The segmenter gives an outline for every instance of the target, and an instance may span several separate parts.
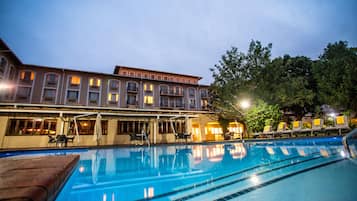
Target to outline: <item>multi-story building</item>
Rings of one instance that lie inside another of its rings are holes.
[[[152,143],[166,143],[175,141],[175,133],[191,133],[191,140],[195,141],[210,140],[216,140],[219,132],[214,126],[210,126],[215,119],[215,115],[208,110],[208,86],[199,84],[200,77],[145,69],[120,66],[116,66],[113,74],[87,72],[63,68],[32,65],[22,63],[6,44],[0,39],[0,147],[31,147],[48,146],[48,135],[64,134],[68,135],[79,134],[77,139],[73,145],[93,145],[97,142],[92,140],[95,121],[97,112],[101,114],[103,136],[100,144],[121,144],[130,143],[130,133],[140,133],[144,129],[150,134],[149,138]],[[232,129],[241,130],[242,125],[232,125]]]

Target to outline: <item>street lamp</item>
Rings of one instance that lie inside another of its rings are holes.
[[[242,109],[246,109],[250,107],[250,101],[248,100],[242,100],[240,103],[240,105]]]

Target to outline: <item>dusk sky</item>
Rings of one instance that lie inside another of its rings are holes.
[[[348,41],[350,46],[357,46],[357,0],[298,0],[294,1],[284,0],[258,1],[222,0],[132,0],[123,1],[56,0],[0,0],[0,36],[24,63],[107,73],[112,73],[115,65],[120,65],[202,76],[201,84],[208,84],[213,80],[209,68],[218,63],[222,54],[233,45],[245,53],[251,39],[260,40],[265,46],[268,42],[273,44],[272,56],[277,57],[285,54],[309,56],[314,59],[318,57],[329,42],[335,42],[341,40]]]

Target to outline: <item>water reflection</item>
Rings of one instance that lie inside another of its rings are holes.
[[[261,164],[284,159],[291,157],[304,157],[313,155],[319,155],[323,157],[329,157],[334,153],[340,153],[341,146],[317,146],[274,144],[232,143],[218,144],[198,145],[154,146],[150,148],[144,147],[92,150],[81,154],[81,159],[78,166],[76,177],[71,177],[71,198],[67,200],[125,200],[148,199],[165,192],[177,188],[177,186],[185,186],[194,182],[205,181],[215,177],[224,175]],[[255,183],[259,183],[259,176],[251,176],[251,182]],[[82,195],[85,191],[88,195]]]
[[[216,144],[214,145],[207,145],[206,150],[206,157],[207,157],[209,161],[214,162],[220,162],[222,160],[224,153],[224,144]]]

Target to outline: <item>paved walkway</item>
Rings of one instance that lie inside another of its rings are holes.
[[[71,174],[76,165],[79,160],[79,155],[65,155],[63,156],[43,156],[39,157],[5,158],[0,158],[0,201],[5,200],[9,201],[20,200],[44,201],[47,200],[51,201],[55,199],[58,193],[67,179]]]

